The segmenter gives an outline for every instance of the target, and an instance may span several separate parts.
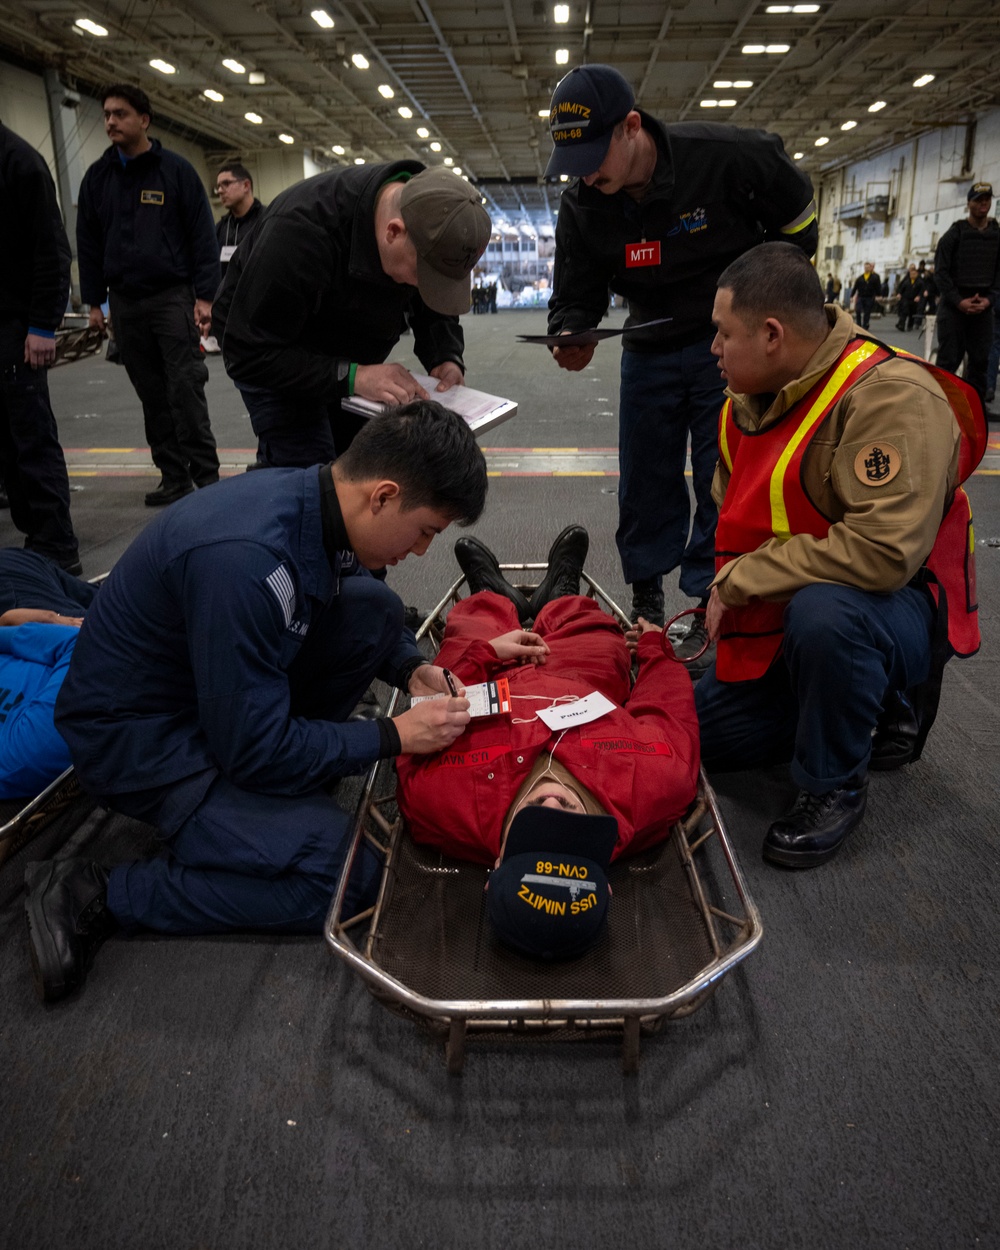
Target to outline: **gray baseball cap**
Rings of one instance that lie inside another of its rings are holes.
[[[492,229],[491,219],[482,204],[480,194],[461,177],[443,166],[424,170],[407,181],[400,197],[400,213],[417,254],[417,286],[422,299],[435,312],[452,315],[468,312],[471,306],[471,273],[490,240]]]

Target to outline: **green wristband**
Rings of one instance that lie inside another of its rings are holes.
[[[348,377],[348,397],[355,395],[355,380],[358,367],[358,363],[351,363],[349,368]]]

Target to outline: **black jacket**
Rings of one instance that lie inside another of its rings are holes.
[[[943,304],[956,307],[961,299],[977,294],[988,295],[1000,289],[1000,226],[995,219],[989,219],[987,227],[981,231],[970,225],[967,220],[956,221],[942,236],[937,246],[934,265],[934,274]]]
[[[103,304],[109,288],[134,298],[154,294],[178,284],[192,284],[196,298],[212,301],[221,278],[214,224],[205,188],[191,164],[153,139],[151,149],[123,165],[114,145],[85,172],[78,198],[77,240],[82,300],[89,305]]]
[[[0,266],[0,325],[5,330],[4,339],[24,339],[29,328],[53,331],[61,324],[69,297],[71,252],[57,202],[54,183],[44,160],[29,144],[0,123],[0,237],[3,241],[3,260]]]
[[[246,243],[258,225],[265,206],[255,197],[250,208],[241,218],[235,218],[230,210],[216,223],[216,234],[219,250],[229,246],[235,247]],[[228,261],[223,261],[220,254],[220,262],[224,279]]]
[[[268,207],[247,246],[241,245],[227,268],[225,281],[213,309],[213,321],[228,373],[237,382],[333,402],[347,395],[350,364],[381,364],[397,342],[407,321],[414,331],[414,351],[427,370],[451,360],[463,368],[463,334],[457,318],[428,310],[415,288],[392,281],[382,269],[375,239],[374,214],[378,189],[401,172],[418,173],[424,166],[411,160],[386,165],[339,169],[310,178],[284,191]]]
[[[873,270],[866,278],[863,272],[855,280],[852,286],[852,294],[856,294],[861,299],[875,299],[882,294],[882,284],[879,274]]]
[[[557,225],[553,293],[549,306],[549,333],[595,327],[607,310],[609,289],[629,299],[629,325],[663,316],[673,320],[650,330],[624,335],[624,346],[629,350],[668,351],[709,335],[717,278],[730,262],[760,242],[779,240],[795,243],[811,257],[818,241],[810,180],[789,160],[777,135],[725,125],[698,123],[662,124],[640,111],[643,127],[656,139],[659,155],[651,186],[638,204],[623,190],[610,197],[578,180],[562,194]],[[660,264],[628,267],[625,247],[643,242],[660,244]]]

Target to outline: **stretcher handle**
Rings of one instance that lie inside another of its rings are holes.
[[[683,659],[676,655],[668,635],[669,627],[686,616],[706,616],[706,608],[687,608],[673,616],[664,626],[661,633],[661,647],[665,655],[676,663],[685,664],[691,664],[702,656],[708,649],[712,641],[706,636],[706,641],[699,651],[694,654]]]

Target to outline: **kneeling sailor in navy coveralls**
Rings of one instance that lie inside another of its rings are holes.
[[[27,910],[37,988],[45,1000],[57,1000],[81,984],[97,946],[115,928],[189,934],[255,929],[273,932],[319,932],[342,866],[350,820],[327,793],[338,777],[363,771],[380,758],[445,749],[470,719],[465,698],[434,699],[390,719],[347,721],[375,675],[413,694],[448,693],[444,672],[422,659],[396,594],[367,571],[426,552],[433,538],[454,521],[472,522],[482,513],[487,487],[485,460],[465,422],[431,401],[417,401],[371,422],[334,465],[247,475],[182,500],[141,534],[119,561],[91,609],[57,705],[56,718],[84,787],[114,810],[156,825],[168,853],[151,861],[119,864],[109,872],[85,860],[29,864]],[[366,892],[358,885],[348,906]]]

